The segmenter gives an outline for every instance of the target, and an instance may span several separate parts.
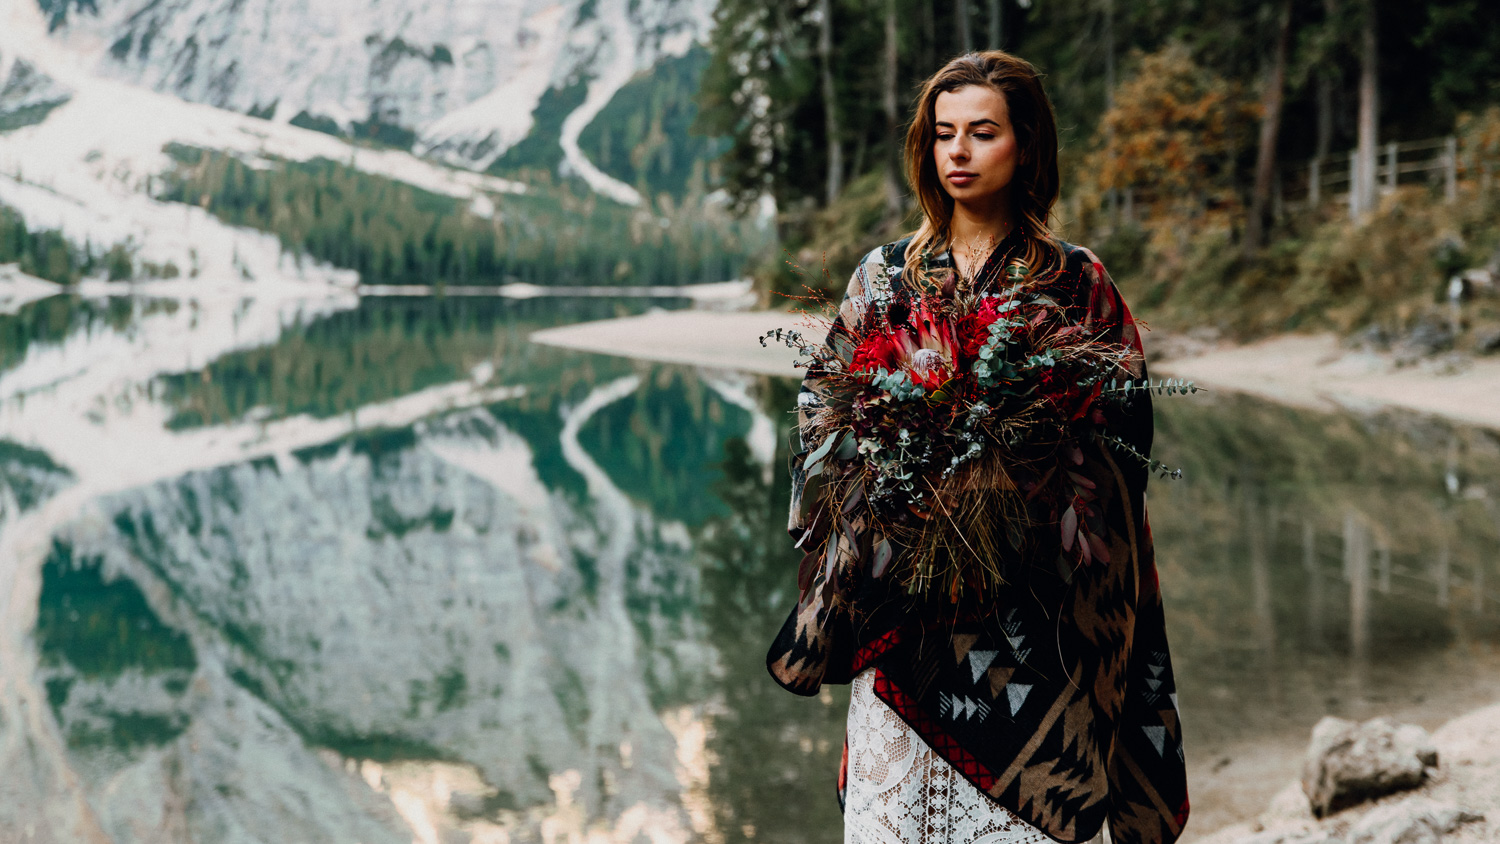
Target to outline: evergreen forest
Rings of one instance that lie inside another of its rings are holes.
[[[755,236],[753,226],[697,207],[677,209],[668,201],[655,213],[623,207],[565,184],[537,186],[522,194],[492,194],[493,211],[326,159],[269,162],[272,166],[255,166],[229,154],[173,144],[168,151],[178,166],[162,178],[156,198],[199,205],[226,222],[275,233],[289,252],[357,271],[368,284],[489,285],[517,282],[545,284],[650,285],[723,280],[734,277]]]
[[[1349,331],[1370,323],[1411,323],[1436,302],[1452,274],[1500,263],[1494,174],[1500,166],[1500,7],[1486,0],[1266,2],[1235,0],[956,0],[934,3],[906,0],[722,0],[701,89],[699,131],[729,139],[719,166],[728,192],[745,212],[769,194],[778,208],[778,234],[804,273],[769,259],[755,273],[766,294],[794,292],[808,284],[836,294],[860,254],[916,225],[898,152],[920,83],[952,56],[998,47],[1028,59],[1042,72],[1058,118],[1064,185],[1053,228],[1066,239],[1094,247],[1133,300],[1166,323],[1211,324],[1243,335],[1319,324]]]

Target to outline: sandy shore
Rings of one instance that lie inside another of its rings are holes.
[[[1333,335],[1284,335],[1246,345],[1219,347],[1195,354],[1152,362],[1152,376],[1186,378],[1205,386],[1257,395],[1282,403],[1318,409],[1372,410],[1387,407],[1397,407],[1491,428],[1500,428],[1500,360],[1486,358],[1459,360],[1443,358],[1398,368],[1391,355],[1344,348]]]
[[[1207,387],[1253,394],[1287,404],[1318,409],[1370,410],[1397,407],[1500,430],[1500,359],[1476,359],[1454,366],[1451,361],[1438,361],[1398,368],[1391,355],[1343,348],[1332,334],[1285,335],[1246,345],[1208,348],[1191,354],[1152,361],[1152,376],[1185,378]],[[757,337],[775,327],[792,328],[808,322],[805,316],[774,311],[737,312],[675,311],[571,325],[535,332],[531,338],[538,343],[662,362],[740,370],[773,376],[798,377],[792,351],[774,343],[762,348]],[[1165,338],[1148,336],[1148,346],[1173,347]],[[817,329],[806,329],[814,337]]]
[[[687,311],[654,312],[639,316],[581,323],[533,332],[531,341],[542,344],[653,361],[736,370],[790,378],[801,377],[794,367],[795,352],[771,341],[763,348],[758,339],[764,332],[778,328],[796,328],[821,340],[822,331],[805,327],[807,316],[779,311],[723,312],[691,310]]]

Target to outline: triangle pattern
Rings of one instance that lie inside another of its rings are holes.
[[[988,671],[992,699],[999,699],[1002,690],[1008,682],[1014,671],[1012,668],[1006,668],[992,667]]]
[[[1160,677],[1164,670],[1164,666],[1158,665],[1147,665],[1153,676]]]
[[[969,651],[968,657],[972,674],[972,682],[977,683],[994,660],[998,655],[998,651],[992,650],[973,649]]]
[[[1178,700],[1176,692],[1168,694],[1172,704],[1174,710],[1180,711],[1180,707],[1178,705]]]
[[[977,634],[964,634],[953,637],[952,642],[954,649],[955,657],[955,661],[962,662],[978,638]]]
[[[1177,720],[1177,713],[1173,710],[1162,710],[1159,714],[1170,733],[1176,733],[1178,727]]]
[[[1006,687],[1012,717],[1016,715],[1032,689],[1032,685],[1028,684],[1011,684]]]
[[[1154,691],[1159,690],[1162,682],[1160,679],[1150,678],[1146,678],[1145,683]]]
[[[1144,726],[1143,730],[1159,755],[1164,755],[1164,749],[1166,730],[1165,726]]]
[[[946,693],[940,693],[940,708],[942,714],[954,720],[971,720],[977,718],[982,721],[989,712],[989,707],[983,701]]]
[[[1013,651],[1019,650],[1026,636],[1022,635],[1007,635],[1007,639]]]

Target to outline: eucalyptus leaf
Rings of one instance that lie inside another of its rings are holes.
[[[893,553],[889,540],[883,538],[875,545],[872,563],[871,573],[873,577],[880,578],[884,575],[892,559]]]
[[[846,431],[837,448],[836,455],[839,460],[848,462],[853,459],[857,454],[858,445],[856,440],[852,433]]]
[[[864,497],[864,483],[862,480],[857,482],[845,498],[842,507],[843,514],[849,514],[860,504]]]
[[[829,434],[824,440],[820,446],[808,455],[804,462],[804,469],[811,470],[814,464],[822,460],[834,446],[836,438],[840,432],[836,431]]]

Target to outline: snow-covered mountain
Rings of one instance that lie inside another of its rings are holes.
[[[713,0],[420,0],[323,3],[287,0],[39,0],[54,41],[87,58],[95,72],[192,101],[284,122],[401,138],[417,153],[475,169],[485,168],[532,130],[536,107],[549,87],[586,83],[587,97],[565,120],[560,140],[569,166],[603,192],[632,203],[634,191],[620,183],[601,188],[591,161],[577,152],[577,136],[630,78],[668,56],[680,56],[708,35]]]

